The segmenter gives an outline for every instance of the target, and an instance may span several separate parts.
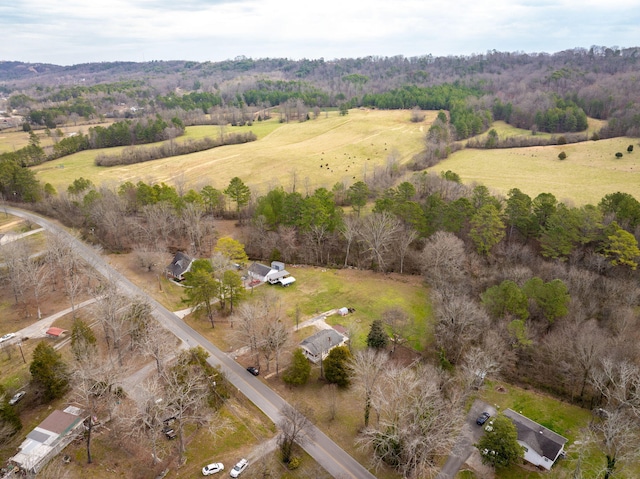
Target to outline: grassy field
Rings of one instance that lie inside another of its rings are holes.
[[[619,191],[626,192],[640,199],[640,147],[637,139],[619,138],[565,145],[488,150],[466,149],[456,152],[449,158],[430,169],[437,172],[450,170],[457,173],[465,184],[476,182],[485,185],[499,193],[505,194],[514,187],[533,197],[543,192],[552,193],[560,200],[570,205],[597,204],[601,198],[607,194]],[[558,159],[559,153],[564,151],[568,157],[563,161]],[[634,145],[634,152],[627,154],[628,145]],[[615,152],[621,152],[625,155],[618,160],[615,156]]]
[[[38,178],[43,183],[48,182],[58,189],[65,189],[77,177],[89,178],[96,184],[120,183],[126,181],[164,182],[170,184],[181,182],[190,188],[200,188],[208,183],[219,189],[225,188],[232,177],[239,176],[256,191],[264,193],[275,185],[290,186],[295,173],[298,190],[313,189],[323,186],[330,188],[338,181],[354,182],[373,172],[375,165],[385,165],[388,156],[397,149],[401,161],[407,161],[422,148],[423,137],[437,112],[429,112],[422,123],[410,123],[410,111],[351,110],[345,117],[333,112],[303,123],[280,124],[276,118],[265,122],[255,122],[252,127],[226,128],[227,132],[252,130],[259,137],[258,141],[240,145],[230,145],[188,155],[132,165],[106,168],[94,166],[93,161],[97,153],[117,153],[118,149],[84,151],[34,168]],[[187,129],[188,136],[195,138],[208,135],[216,137],[220,134],[218,126],[199,126]]]
[[[241,145],[231,145],[183,156],[132,165],[106,168],[94,166],[93,161],[98,153],[116,153],[123,148],[86,151],[35,167],[36,175],[43,183],[48,182],[58,189],[65,189],[75,179],[82,176],[90,179],[96,184],[119,184],[124,181],[164,182],[199,189],[208,183],[219,189],[225,188],[232,176],[240,176],[258,195],[279,184],[289,189],[295,178],[297,190],[305,192],[322,186],[331,188],[338,180],[350,184],[373,173],[375,166],[384,165],[389,155],[394,151],[404,163],[422,149],[424,136],[437,112],[429,112],[422,123],[411,123],[408,111],[382,111],[353,109],[346,117],[333,112],[303,123],[279,123],[276,118],[249,126],[224,128],[225,132],[254,131],[259,141]],[[640,153],[637,139],[617,138],[567,145],[488,150],[463,149],[431,169],[437,172],[451,170],[459,174],[465,183],[481,183],[503,195],[515,186],[531,196],[544,192],[553,193],[559,200],[572,205],[595,204],[606,194],[622,190],[640,198]],[[186,135],[179,140],[217,137],[221,130],[219,126],[196,126],[187,128]],[[0,151],[24,146],[29,138],[25,132],[4,133],[0,141]],[[500,137],[529,136],[529,131],[512,127],[501,121],[492,125]],[[602,126],[602,122],[590,120],[589,132]],[[558,159],[559,152],[565,152],[568,157],[563,161]],[[636,146],[636,152],[627,154],[628,145]],[[44,144],[50,140],[42,133],[38,133]],[[615,159],[615,152],[623,152],[623,158]]]

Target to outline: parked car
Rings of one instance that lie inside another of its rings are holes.
[[[259,375],[259,368],[251,366],[247,368],[247,371],[251,373],[252,375],[257,376]]]
[[[248,465],[248,461],[247,460],[243,458],[238,462],[230,472],[230,476],[234,478],[236,478],[246,469]]]
[[[476,424],[481,426],[492,416],[487,412],[483,412],[476,420]]]
[[[14,405],[22,399],[26,393],[26,391],[20,391],[16,393],[8,402],[10,405]]]
[[[172,439],[176,438],[177,435],[173,428],[170,426],[165,426],[163,429],[163,433],[164,433],[167,439]]]
[[[224,465],[221,463],[213,463],[203,467],[202,472],[203,476],[211,475],[220,472],[224,470]]]
[[[15,337],[17,335],[14,333],[9,333],[0,337],[0,343],[7,341]]]

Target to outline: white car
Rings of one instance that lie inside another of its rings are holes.
[[[221,463],[213,463],[206,466],[202,468],[202,474],[205,476],[214,474],[224,470],[224,465]]]
[[[15,333],[9,333],[7,334],[6,334],[1,337],[0,338],[0,343],[4,342],[13,338],[16,336]]]
[[[230,472],[230,476],[234,478],[236,478],[246,469],[248,465],[248,461],[247,460],[243,458],[238,462]]]
[[[17,393],[8,401],[9,405],[14,405],[22,399],[26,393],[25,391],[21,391]]]

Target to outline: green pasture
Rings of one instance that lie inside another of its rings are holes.
[[[628,193],[640,199],[640,144],[637,139],[623,137],[611,139],[553,146],[487,150],[479,149],[464,149],[455,153],[430,170],[438,172],[450,170],[459,174],[465,184],[477,183],[482,184],[497,192],[506,195],[511,188],[518,188],[532,197],[544,192],[552,193],[561,201],[571,205],[597,204],[601,198],[607,194],[619,191]],[[564,160],[558,160],[559,152],[565,152],[568,157]],[[634,145],[634,151],[629,154],[626,149],[630,145]],[[615,156],[616,152],[622,152],[624,156],[618,160]]]
[[[58,190],[64,190],[77,177],[89,178],[96,184],[119,184],[126,181],[164,182],[170,184],[180,182],[190,188],[200,188],[208,183],[219,189],[225,188],[233,176],[239,176],[258,193],[264,193],[273,186],[280,185],[290,188],[295,178],[297,191],[311,190],[322,186],[330,188],[338,181],[352,183],[374,173],[375,166],[384,166],[390,154],[394,154],[404,163],[422,149],[424,136],[437,112],[429,112],[422,123],[411,123],[409,111],[384,111],[353,109],[344,117],[333,111],[306,122],[278,123],[277,119],[254,123],[251,127],[226,127],[225,131],[255,131],[258,141],[240,145],[230,145],[182,156],[131,165],[112,167],[95,167],[94,160],[98,153],[115,153],[123,148],[85,151],[34,167],[39,181],[51,183]],[[199,126],[187,128],[187,137],[218,136],[220,126]]]

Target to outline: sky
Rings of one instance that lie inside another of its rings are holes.
[[[325,0],[311,2],[307,0],[13,0],[0,3],[0,60],[71,65],[90,62],[172,60],[221,61],[243,56],[251,58],[325,59],[350,58],[369,56],[437,56],[481,54],[491,50],[504,52],[551,53],[574,48],[589,48],[594,45],[626,48],[640,45],[640,3],[636,0]]]

